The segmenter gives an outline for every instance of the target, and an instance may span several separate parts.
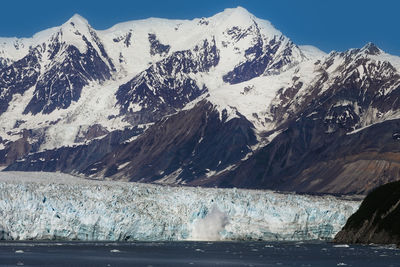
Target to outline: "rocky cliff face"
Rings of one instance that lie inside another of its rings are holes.
[[[360,207],[348,220],[343,228],[335,237],[334,241],[340,243],[361,243],[368,244],[372,243],[381,244],[400,244],[400,227],[398,223],[400,218],[400,182],[392,182],[379,187],[373,191],[365,198]]]
[[[14,150],[7,151],[7,154],[16,153],[20,152],[14,156],[14,161],[4,170],[7,171],[21,170],[28,171],[34,171],[57,172],[72,173],[77,174],[87,169],[87,166],[92,164],[101,159],[106,155],[111,152],[122,143],[143,133],[146,128],[136,127],[120,131],[114,131],[105,135],[100,139],[95,139],[87,144],[83,144],[70,147],[63,147],[30,154],[22,157],[19,155],[26,153],[30,148],[26,149],[21,152],[17,148],[26,146],[29,144],[26,140],[17,141]]]
[[[228,121],[226,115],[220,115],[209,102],[202,101],[193,108],[164,119],[158,122],[134,141],[124,144],[115,149],[99,161],[89,166],[83,173],[87,175],[96,177],[100,174],[115,179],[127,179],[131,181],[192,184],[199,179],[206,179],[216,173],[230,168],[250,151],[250,147],[257,142],[251,123],[242,116]]]
[[[398,140],[393,139],[393,133],[400,127],[399,120],[389,121],[349,135],[326,134],[315,121],[310,119],[305,121],[299,120],[277,137],[268,145],[256,152],[253,156],[239,164],[236,169],[222,174],[216,179],[205,185],[229,187],[236,186],[254,188],[254,184],[262,188],[274,188],[287,191],[331,193],[364,194],[376,187],[385,183],[398,180],[400,176],[400,164],[398,154],[400,149]]]
[[[207,87],[198,83],[191,75],[195,74],[208,72],[219,63],[219,52],[215,43],[215,39],[203,41],[192,50],[179,51],[172,54],[139,74],[127,83],[120,86],[116,93],[117,103],[120,107],[121,111],[130,122],[135,125],[153,122],[181,109],[188,103],[196,99],[207,91]]]
[[[103,31],[94,30],[85,19],[76,15],[61,26],[44,31],[28,39],[3,39],[0,43],[0,163],[9,170],[61,171],[108,179],[209,186],[258,188],[327,193],[367,193],[377,185],[400,179],[399,134],[400,58],[387,54],[370,42],[362,48],[326,54],[313,47],[299,47],[266,21],[258,19],[240,7],[226,10],[212,17],[183,21],[155,19],[127,22]]]

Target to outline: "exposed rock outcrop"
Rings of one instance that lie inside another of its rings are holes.
[[[335,237],[334,241],[338,243],[362,243],[367,244],[371,243],[382,244],[395,244],[400,245],[400,181],[389,183],[379,187],[373,191],[365,198],[357,212],[352,215],[348,220],[346,224],[340,232]]]

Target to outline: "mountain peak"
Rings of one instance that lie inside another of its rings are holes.
[[[227,8],[223,11],[215,15],[214,17],[224,22],[230,21],[231,22],[235,22],[235,24],[240,24],[238,25],[252,23],[255,18],[256,17],[249,12],[244,8],[239,6],[235,8]]]
[[[368,42],[361,50],[362,51],[369,55],[378,55],[382,53],[383,51],[373,43],[372,42]]]
[[[236,14],[234,15],[249,16],[253,16],[248,10],[240,6],[235,7],[237,8],[228,8],[224,9],[223,13],[225,13],[231,15]]]
[[[228,8],[212,17],[226,25],[232,25],[241,27],[246,28],[252,25],[256,24],[268,35],[282,35],[282,33],[274,27],[270,21],[258,18],[251,13],[246,9],[240,6],[234,8]]]
[[[73,15],[64,25],[66,24],[70,24],[74,26],[80,26],[78,25],[88,26],[89,24],[87,20],[83,17],[77,13]]]

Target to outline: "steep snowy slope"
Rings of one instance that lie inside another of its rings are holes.
[[[122,123],[115,120],[109,121],[106,117],[119,112],[113,108],[114,97],[108,86],[114,82],[110,81],[115,71],[115,67],[105,51],[95,32],[85,20],[76,14],[71,19],[61,26],[38,34],[31,39],[23,39],[19,41],[31,47],[25,56],[21,50],[20,59],[0,70],[2,96],[0,98],[1,105],[2,143],[7,147],[12,146],[14,141],[27,137],[26,145],[34,147],[32,152],[50,147],[57,147],[74,144],[77,137],[95,124],[101,124],[104,133],[108,131],[116,124],[121,128]],[[95,94],[101,87],[102,94]]]
[[[276,193],[271,191],[255,191],[231,189],[208,189],[160,186],[117,182],[99,182],[80,179],[69,175],[53,173],[0,173],[0,239],[26,240],[31,239],[104,240],[120,241],[147,240],[297,240],[330,239],[339,231],[349,216],[359,207],[360,201],[328,196],[314,196]]]
[[[13,150],[16,145],[18,152],[16,157],[23,156],[27,151],[34,152],[82,143],[110,132],[145,123],[152,123],[166,115],[177,112],[187,103],[208,92],[217,91],[222,86],[247,80],[257,76],[276,74],[287,69],[306,59],[302,51],[268,22],[256,18],[244,9],[239,7],[234,9],[228,9],[212,17],[188,21],[155,19],[122,23],[103,31],[95,31],[84,18],[76,15],[61,26],[41,32],[29,39],[3,38],[0,43],[2,58],[8,62],[0,71],[0,87],[2,91],[0,98],[1,143],[6,149]],[[87,133],[97,124],[101,130],[95,135]],[[221,111],[233,105],[229,102],[220,107]],[[22,152],[20,143],[31,148]],[[11,163],[15,159],[2,161]]]

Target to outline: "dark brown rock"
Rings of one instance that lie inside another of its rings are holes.
[[[141,136],[129,143],[121,145],[99,161],[89,166],[83,173],[87,175],[97,176],[102,175],[116,179],[123,179],[132,181],[195,184],[200,180],[206,182],[209,178],[206,173],[220,171],[237,162],[250,152],[250,146],[256,144],[256,139],[251,123],[241,116],[228,120],[226,114],[221,116],[209,102],[202,101],[192,109],[180,112],[167,118],[161,120],[151,127]]]
[[[357,212],[350,217],[343,228],[335,237],[334,242],[341,243],[362,243],[367,244],[371,243],[380,244],[400,244],[400,181],[397,182],[389,183],[379,187],[373,191],[365,198]]]

